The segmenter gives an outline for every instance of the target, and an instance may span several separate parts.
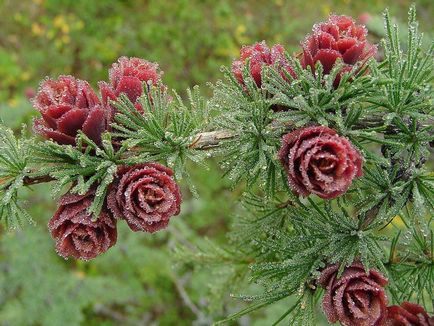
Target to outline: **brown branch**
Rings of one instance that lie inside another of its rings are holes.
[[[193,312],[196,317],[198,324],[210,324],[210,320],[199,308],[193,301],[188,294],[185,288],[185,285],[190,277],[189,273],[185,275],[181,278],[178,278],[176,274],[172,274],[172,279],[176,289],[178,293],[182,300],[183,304],[189,308]]]
[[[126,317],[122,314],[109,307],[102,304],[95,304],[93,310],[95,314],[100,316],[102,317],[106,317],[114,321],[118,322],[123,323],[126,321]]]
[[[200,150],[204,150],[212,148],[217,146],[223,140],[232,138],[236,136],[234,133],[224,130],[219,130],[217,131],[205,132],[197,134],[193,141],[187,146],[191,149]],[[35,184],[51,182],[55,179],[48,175],[33,177],[26,176],[23,181],[24,186],[36,185]]]
[[[48,175],[43,175],[45,176],[31,177],[33,178],[26,176],[25,178],[24,176],[23,184],[27,186],[33,185],[35,184],[51,182],[51,181],[55,180],[55,179]]]
[[[199,150],[203,149],[207,149],[218,146],[221,141],[223,140],[230,139],[236,137],[236,134],[233,133],[229,131],[224,130],[220,130],[218,131],[206,132],[198,134],[193,141],[188,147],[191,149],[195,149]]]
[[[231,139],[237,137],[237,134],[231,131],[225,130],[219,130],[213,131],[200,133],[195,136],[193,140],[188,146],[189,149],[201,150],[205,150],[213,148],[218,147],[221,142],[225,140]],[[357,129],[372,128],[381,127],[384,123],[381,117],[371,116],[360,120],[355,126]],[[26,177],[24,180],[24,185],[32,185],[36,184],[49,182],[54,180],[52,177],[48,176],[33,177],[35,178]],[[294,129],[293,125],[290,124],[286,126],[286,130],[290,131]],[[273,128],[280,128],[283,126],[279,124],[275,126],[270,126]]]

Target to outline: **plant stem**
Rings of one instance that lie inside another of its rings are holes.
[[[236,134],[230,131],[224,130],[219,130],[217,131],[205,132],[197,134],[192,143],[188,147],[192,149],[202,150],[212,148],[218,146],[222,140],[230,139],[236,137]]]
[[[48,175],[43,175],[45,176],[32,177],[26,176],[23,181],[23,184],[27,186],[33,185],[35,184],[51,182],[51,181],[55,180],[55,179]]]
[[[200,150],[206,150],[214,148],[219,146],[221,142],[225,140],[230,139],[237,137],[237,135],[235,132],[227,130],[215,130],[217,131],[204,132],[200,133],[195,136],[193,141],[187,146],[189,149]],[[361,120],[355,125],[355,129],[360,129],[380,127],[384,125],[384,122],[381,117],[377,117],[367,117]],[[37,177],[26,177],[24,180],[24,185],[32,185],[36,184],[49,182],[55,180],[49,176],[39,176]],[[292,126],[285,126],[288,132],[295,128]]]
[[[217,131],[205,132],[197,134],[192,142],[188,146],[188,148],[198,150],[206,150],[218,146],[220,142],[227,139],[233,138],[237,135],[229,131],[223,130],[219,130]],[[34,177],[26,176],[23,181],[23,185],[27,186],[54,181],[55,179],[48,175]]]

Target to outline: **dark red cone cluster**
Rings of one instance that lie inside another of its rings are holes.
[[[282,76],[285,76],[285,70],[295,78],[295,74],[285,57],[285,51],[282,45],[278,44],[275,45],[270,49],[264,41],[250,46],[243,46],[240,51],[240,59],[233,62],[232,67],[232,72],[240,84],[244,86],[243,69],[247,63],[249,71],[257,86],[261,88],[262,82],[261,73],[263,66],[270,66],[277,65],[279,70],[281,70]]]
[[[379,272],[372,269],[366,272],[363,266],[359,261],[355,261],[351,266],[345,268],[341,276],[337,277],[339,268],[339,264],[328,265],[321,273],[318,282],[325,290],[322,304],[323,310],[329,323],[334,323],[338,322],[342,325],[349,326],[434,326],[434,316],[430,317],[423,307],[417,304],[408,302],[404,302],[400,305],[387,306],[388,299],[384,288],[388,282],[386,278]]]
[[[89,209],[95,198],[96,185],[84,195],[79,195],[69,192],[61,197],[59,206],[49,223],[49,229],[56,242],[57,253],[65,258],[72,257],[78,259],[89,260],[105,252],[116,243],[117,238],[116,219],[125,219],[132,231],[144,231],[152,233],[167,227],[171,217],[180,214],[181,194],[178,186],[174,179],[172,170],[158,163],[146,163],[131,167],[125,166],[119,167],[115,181],[109,187],[110,192],[98,216],[92,216]],[[116,100],[123,92],[140,112],[142,108],[138,102],[139,97],[152,86],[160,82],[162,73],[158,69],[158,65],[142,59],[121,57],[112,67],[109,72],[110,83],[100,82],[101,100],[87,82],[70,76],[59,76],[57,80],[48,79],[42,82],[39,90],[33,100],[34,107],[40,112],[41,117],[34,120],[34,130],[43,137],[64,145],[76,145],[76,135],[81,131],[97,144],[101,143],[101,133],[110,130],[110,124],[113,120],[115,111],[109,100]],[[118,146],[117,140],[113,138],[113,145]],[[88,155],[94,155],[93,151]]]
[[[325,74],[329,73],[338,59],[342,60],[344,66],[335,81],[335,86],[339,85],[340,75],[345,72],[350,71],[355,64],[359,63],[363,65],[368,59],[376,54],[377,48],[367,41],[367,29],[362,25],[357,25],[351,17],[345,16],[331,15],[328,21],[314,25],[313,29],[311,34],[307,36],[303,44],[303,53],[301,59],[301,64],[303,68],[309,67],[315,72],[315,65],[318,61],[322,64]]]
[[[302,67],[305,68],[310,67],[313,73],[315,72],[315,65],[319,62],[323,67],[324,74],[329,74],[338,59],[343,62],[343,67],[338,73],[333,86],[338,86],[343,73],[351,71],[356,64],[361,68],[366,63],[368,59],[375,56],[377,52],[377,47],[367,41],[367,29],[362,25],[358,25],[352,18],[347,16],[331,15],[326,22],[315,24],[311,34],[307,35],[302,45],[302,53],[299,59]],[[232,73],[241,85],[244,85],[243,70],[248,61],[248,69],[257,86],[261,88],[262,82],[261,72],[264,66],[277,65],[281,71],[283,77],[285,69],[293,78],[298,78],[285,57],[285,50],[283,46],[279,44],[275,45],[270,49],[264,41],[251,45],[242,47],[240,51],[240,58],[232,63]]]
[[[351,266],[347,267],[339,278],[337,276],[339,265],[337,264],[331,265],[323,270],[318,281],[321,286],[325,288],[325,292],[322,305],[323,309],[329,323],[335,323],[339,321],[342,325],[349,326],[384,326],[387,316],[387,304],[388,300],[384,288],[388,281],[381,273],[375,270],[370,270],[366,273],[362,264],[358,262],[354,262]]]
[[[117,235],[116,221],[107,209],[103,208],[96,221],[92,221],[92,217],[88,210],[94,199],[95,191],[91,189],[86,195],[80,195],[68,193],[61,197],[59,207],[50,221],[48,226],[52,236],[56,241],[56,249],[59,255],[65,258],[72,257],[77,259],[88,260],[92,259],[105,252],[116,243]]]
[[[346,192],[350,186],[354,178],[359,178],[362,174],[362,156],[353,146],[348,139],[340,136],[334,130],[324,126],[314,126],[296,130],[284,136],[282,140],[282,144],[278,154],[280,160],[287,174],[289,184],[293,191],[303,196],[307,196],[310,194],[315,194],[324,199],[332,199]]]
[[[125,219],[129,226],[134,231],[143,231],[152,233],[167,227],[171,217],[178,215],[180,211],[181,197],[179,188],[173,178],[173,174],[172,170],[158,163],[146,163],[128,167],[119,167],[116,180],[108,195],[108,206],[115,217]]]
[[[149,89],[150,85],[155,85],[162,80],[161,79],[162,72],[159,71],[158,64],[154,63],[138,58],[132,58],[122,57],[118,59],[117,63],[114,63],[109,71],[109,77],[110,83],[100,82],[99,85],[103,103],[107,106],[109,105],[108,100],[116,100],[121,93],[126,94],[130,101],[135,105],[138,110],[142,109],[140,104],[137,100],[143,93],[144,89]]]
[[[388,317],[385,326],[434,326],[434,316],[430,317],[423,307],[417,304],[412,303],[408,302],[403,302],[400,306],[394,305],[387,308]]]
[[[137,99],[142,95],[144,90],[160,82],[162,73],[158,68],[158,64],[149,62],[143,59],[121,57],[118,62],[113,64],[109,72],[110,83],[100,82],[101,100],[87,82],[71,76],[59,76],[56,80],[48,79],[42,82],[33,102],[33,106],[40,112],[41,117],[34,120],[34,131],[47,139],[51,139],[60,144],[75,145],[75,138],[80,130],[97,144],[101,144],[101,134],[109,129],[110,125],[113,120],[115,112],[114,108],[110,105],[109,100],[116,100],[121,93],[125,93],[130,100],[134,103],[137,109],[142,109]]]
[[[116,225],[117,219],[125,219],[131,230],[153,233],[167,227],[171,217],[180,214],[181,196],[180,190],[174,179],[172,170],[158,163],[146,163],[133,166],[122,166],[118,168],[115,181],[110,185],[109,193],[99,216],[95,220],[88,210],[94,199],[95,193],[95,187],[84,195],[73,194],[69,192],[60,198],[60,205],[48,225],[52,236],[56,241],[56,249],[59,255],[65,258],[71,257],[84,260],[90,260],[105,252],[116,243],[117,237]]]
[[[101,142],[101,135],[107,128],[107,115],[98,97],[87,82],[70,76],[60,76],[57,80],[48,79],[43,81],[37,94],[33,101],[34,107],[40,112],[42,117],[34,120],[34,130],[39,134],[46,138],[51,139],[61,144],[67,144],[74,145],[78,131],[81,130],[92,140],[98,144]]]

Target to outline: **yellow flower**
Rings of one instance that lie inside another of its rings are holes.
[[[60,29],[65,23],[65,21],[63,15],[60,15],[56,16],[53,20],[53,26],[54,26]]]
[[[41,36],[44,32],[44,30],[43,26],[42,26],[38,23],[32,23],[31,28],[32,33],[37,36]]]
[[[246,26],[243,24],[239,24],[236,29],[236,33],[237,35],[241,35],[245,33],[246,31]]]
[[[8,107],[9,105],[12,109],[13,108],[17,107],[18,103],[18,100],[16,98],[13,98],[9,99],[7,103],[8,103]]]
[[[244,24],[240,24],[236,27],[235,34],[235,38],[238,42],[239,43],[243,44],[247,42],[248,40],[246,36],[245,37],[245,33],[247,30],[246,26]]]
[[[86,275],[83,271],[79,270],[75,271],[74,273],[77,277],[79,279],[83,279],[87,276]]]
[[[330,6],[326,4],[325,3],[322,7],[322,11],[324,15],[324,16],[328,16],[330,14],[331,10]]]
[[[28,81],[30,79],[31,75],[29,71],[24,71],[21,75],[21,79],[24,81]]]

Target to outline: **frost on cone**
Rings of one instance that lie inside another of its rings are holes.
[[[140,112],[141,108],[141,104],[137,101],[143,93],[144,87],[150,87],[150,85],[155,85],[162,80],[161,79],[162,72],[159,71],[158,64],[150,62],[140,58],[132,58],[122,57],[118,59],[117,63],[114,63],[109,71],[109,75],[110,83],[100,82],[99,85],[103,103],[105,107],[109,107],[112,112],[110,121],[112,121],[114,110],[109,104],[109,100],[115,101],[121,93],[124,93]]]
[[[362,157],[359,153],[346,138],[340,136],[332,129],[322,126],[315,126],[296,130],[284,136],[282,140],[282,144],[278,154],[280,160],[287,173],[289,185],[296,193],[305,196],[313,193],[324,199],[332,199],[346,192],[350,186],[353,179],[362,176]]]
[[[152,233],[167,227],[171,217],[180,214],[181,194],[178,186],[174,179],[172,170],[158,163],[147,163],[133,166],[124,166],[118,168],[117,177],[116,181],[112,185],[107,198],[108,206],[116,218],[124,218],[133,231],[144,231]]]
[[[96,221],[92,221],[92,217],[88,210],[93,201],[95,190],[91,190],[84,195],[80,195],[68,193],[61,197],[59,207],[52,218],[49,222],[48,226],[52,236],[56,241],[56,249],[59,255],[63,256],[64,258],[73,257],[77,259],[88,260],[92,259],[105,252],[116,243],[117,235],[116,221],[112,217],[109,211],[104,206]]]
[[[240,51],[240,59],[233,62],[232,67],[232,73],[241,85],[245,85],[243,75],[243,69],[249,60],[249,65],[248,69],[257,86],[261,87],[262,83],[261,72],[263,66],[271,66],[276,65],[281,72],[282,76],[286,78],[284,71],[287,71],[294,79],[296,76],[285,57],[285,51],[282,45],[278,44],[275,45],[270,49],[264,41],[248,46],[243,46]]]
[[[390,306],[387,308],[388,314],[388,318],[385,326],[406,326],[410,325],[415,326],[434,326],[434,316],[430,317],[422,306],[412,303],[408,302],[404,302],[399,306]]]
[[[349,326],[383,326],[386,319],[387,311],[387,297],[383,287],[389,282],[382,274],[375,270],[370,270],[367,274],[362,264],[357,261],[350,266],[346,268],[340,278],[337,278],[337,273],[339,268],[338,264],[331,265],[323,270],[318,281],[320,285],[326,289],[324,295],[322,307],[329,323],[336,323],[338,320],[342,325]]]
[[[107,128],[107,113],[104,108],[100,105],[100,100],[91,87],[86,81],[80,80],[70,76],[61,76],[56,80],[48,79],[43,81],[33,101],[33,106],[41,113],[42,117],[34,120],[34,130],[47,139],[51,139],[60,144],[75,145],[75,138],[80,130],[98,145],[101,141],[101,135]]]
[[[359,63],[362,65],[371,57],[375,55],[377,51],[376,46],[371,44],[367,40],[367,29],[362,25],[357,25],[351,17],[345,16],[331,15],[328,21],[315,25],[311,34],[307,36],[303,44],[303,53],[301,59],[301,64],[303,68],[310,66],[314,73],[316,63],[321,62],[325,74],[329,74],[338,58],[344,63],[344,67],[338,74],[334,83],[335,87],[339,84],[340,76],[344,73],[350,71],[355,64]]]

